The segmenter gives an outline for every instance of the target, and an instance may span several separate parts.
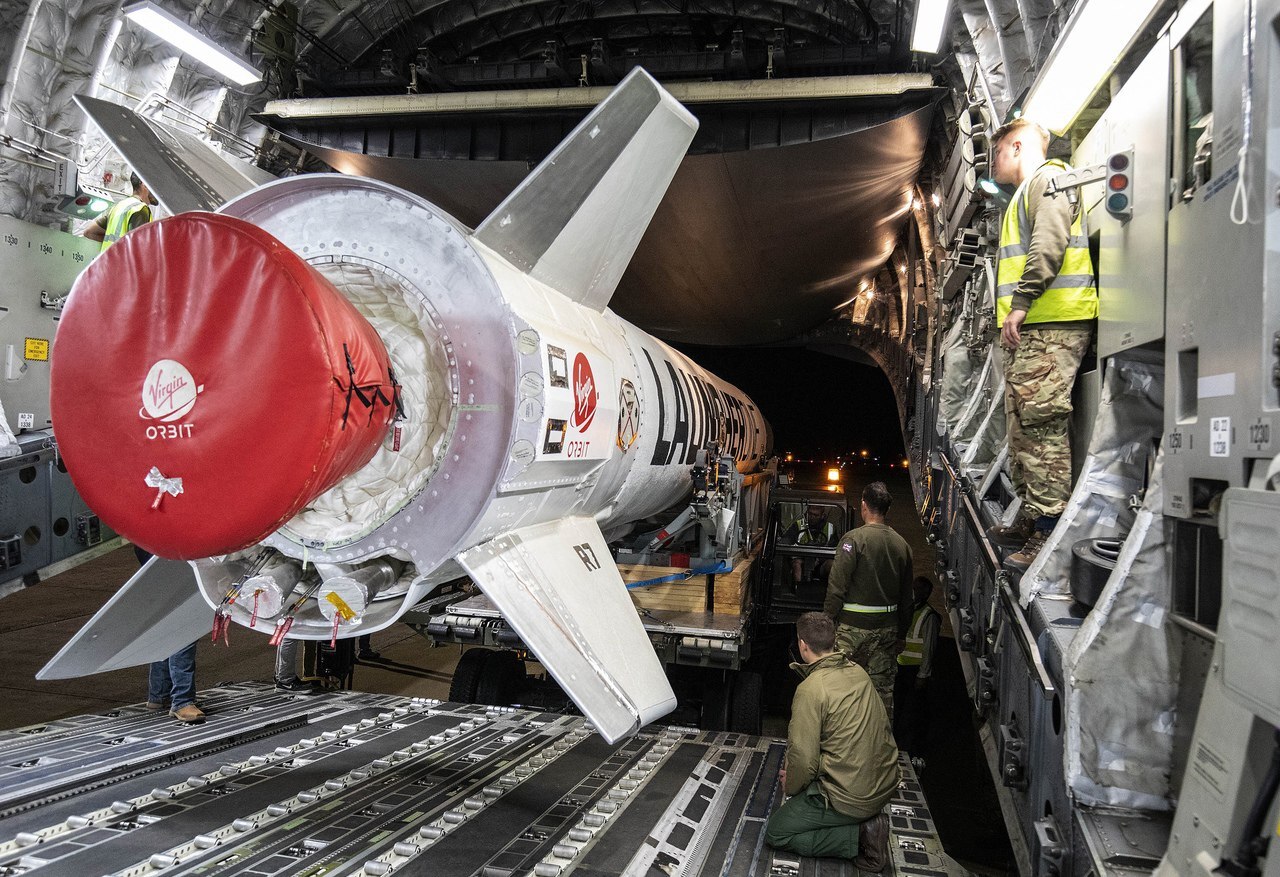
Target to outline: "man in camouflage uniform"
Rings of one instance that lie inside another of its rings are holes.
[[[1048,193],[1049,180],[1070,168],[1059,160],[1046,160],[1049,133],[1022,117],[1001,127],[993,136],[991,146],[993,176],[997,183],[1018,187],[1003,217],[999,246],[997,313],[1006,383],[1005,402],[1011,478],[1022,504],[1019,516],[1010,526],[996,526],[987,532],[994,543],[1022,549],[1005,559],[1005,567],[1023,573],[1042,549],[1066,505],[1072,486],[1072,461],[1069,431],[1071,392],[1078,369],[1091,344],[1098,304],[1085,215],[1073,190]]]
[[[905,540],[884,522],[892,499],[883,482],[873,482],[863,490],[860,509],[864,525],[845,534],[838,545],[828,581],[824,612],[837,622],[836,642],[838,649],[866,670],[882,701],[890,724],[893,720],[893,691],[897,667],[896,658],[906,645],[906,636],[913,612],[912,552]]]

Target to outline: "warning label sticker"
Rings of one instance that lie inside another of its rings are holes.
[[[48,361],[49,355],[50,343],[48,339],[32,338],[25,338],[24,351],[24,359],[30,361]]]

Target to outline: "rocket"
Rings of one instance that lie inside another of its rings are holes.
[[[449,580],[470,576],[608,742],[620,739],[675,708],[674,696],[609,552],[606,537],[685,498],[696,452],[714,443],[748,472],[770,453],[771,430],[749,397],[607,309],[610,297],[696,131],[696,119],[644,71],[636,69],[473,231],[430,203],[384,182],[341,175],[305,175],[247,187],[212,210],[189,210],[131,231],[85,269],[69,297],[55,342],[51,392],[55,432],[63,459],[86,502],[116,531],[155,555],[38,675],[46,680],[160,660],[197,637],[234,622],[271,636],[326,640],[382,630]]]

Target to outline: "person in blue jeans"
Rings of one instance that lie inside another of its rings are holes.
[[[149,690],[146,708],[152,710],[162,710],[167,702],[170,706],[169,714],[184,723],[193,724],[204,722],[205,714],[195,703],[195,658],[197,643],[193,642],[164,660],[151,663],[149,669]]]
[[[205,713],[195,704],[195,659],[197,643],[193,642],[175,653],[165,660],[149,664],[149,679],[146,709],[156,711],[162,710],[168,705],[170,715],[187,724],[197,724],[205,721]],[[133,547],[140,564],[144,564],[153,556],[138,546]]]

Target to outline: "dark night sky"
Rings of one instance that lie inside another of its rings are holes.
[[[711,372],[741,389],[754,400],[774,429],[776,454],[791,452],[800,457],[830,457],[866,449],[886,459],[902,458],[903,446],[893,395],[885,375],[877,368],[800,348],[733,348],[682,346],[681,351]]]

